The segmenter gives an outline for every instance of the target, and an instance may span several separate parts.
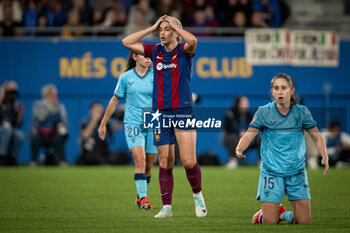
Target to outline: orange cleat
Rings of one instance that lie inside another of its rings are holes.
[[[147,209],[152,209],[152,206],[148,199],[144,197],[145,198],[143,198],[138,202],[137,203],[137,204],[140,209],[149,210]]]
[[[286,213],[286,210],[283,204],[280,204],[279,207],[279,217],[278,224],[281,220],[282,222],[281,216],[285,211]]]
[[[255,224],[259,224],[259,219],[263,211],[261,208],[260,210],[253,215],[252,219],[252,223]]]
[[[135,205],[138,207],[141,208],[139,207],[140,205],[141,200],[137,197],[135,201]]]

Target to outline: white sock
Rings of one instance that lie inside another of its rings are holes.
[[[202,191],[198,192],[200,193],[193,193],[193,197],[202,197],[203,195],[202,196]]]

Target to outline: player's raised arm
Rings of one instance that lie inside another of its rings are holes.
[[[159,24],[164,20],[164,16],[161,16],[154,25],[148,28],[141,31],[136,32],[126,37],[122,40],[123,45],[132,51],[138,54],[145,55],[144,49],[142,44],[139,41],[144,37],[158,30]]]
[[[307,130],[308,133],[311,137],[316,145],[318,151],[322,157],[322,161],[321,162],[325,167],[324,173],[322,174],[326,175],[329,169],[329,165],[328,160],[329,160],[325,144],[323,139],[317,127]]]
[[[179,34],[185,41],[184,50],[189,53],[194,53],[196,48],[197,42],[197,40],[195,36],[191,33],[185,30],[181,27],[177,23],[175,18],[170,16],[164,16],[164,20],[168,21],[173,30]]]
[[[110,100],[99,127],[98,131],[99,137],[103,140],[105,139],[106,131],[106,125],[111,116],[114,112],[118,104],[119,100],[116,96],[113,96]]]
[[[241,159],[243,160],[247,157],[244,155],[243,156],[243,151],[245,151],[253,140],[257,135],[259,132],[259,130],[255,128],[251,127],[249,127],[245,134],[242,137],[239,141],[239,142],[236,148],[236,156]]]

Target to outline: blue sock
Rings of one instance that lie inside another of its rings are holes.
[[[148,176],[147,179],[147,191],[151,180],[151,176]]]
[[[284,212],[281,216],[281,219],[286,221],[287,222],[291,224],[294,224],[293,213],[292,211],[288,211]]]
[[[139,199],[141,199],[145,197],[147,197],[147,182],[145,173],[135,173],[134,176],[134,178],[138,195]]]

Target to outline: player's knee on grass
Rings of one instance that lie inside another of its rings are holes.
[[[277,217],[271,216],[267,216],[263,214],[262,219],[263,224],[269,224],[269,225],[273,224],[277,224],[279,219],[279,217],[275,218]]]
[[[311,216],[305,216],[297,217],[299,216],[294,216],[294,223],[297,224],[310,224],[311,220]]]

